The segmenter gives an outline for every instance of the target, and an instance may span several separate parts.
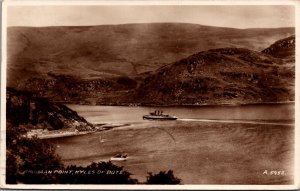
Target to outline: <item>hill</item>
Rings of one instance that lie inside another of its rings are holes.
[[[6,105],[6,119],[9,124],[16,126],[21,125],[25,125],[28,130],[33,129],[46,129],[50,130],[67,129],[76,129],[79,131],[83,131],[92,130],[95,128],[83,118],[79,116],[76,112],[63,105],[48,102],[47,100],[42,98],[38,98],[32,95],[28,92],[22,92],[11,88],[7,88]]]
[[[241,48],[224,48],[220,49],[215,49],[200,52],[158,70],[154,75],[147,77],[138,90],[136,100],[138,99],[144,104],[174,105],[191,104],[220,104],[255,103],[270,102],[289,101],[294,100],[294,79],[295,77],[294,68],[289,66],[282,60],[263,53]]]
[[[147,23],[141,24],[106,25],[96,26],[52,27],[12,27],[8,28],[8,85],[16,87],[19,86],[24,86],[23,81],[34,77],[42,79],[54,79],[48,73],[59,75],[71,76],[78,79],[90,80],[99,79],[108,79],[123,76],[134,78],[138,75],[149,72],[154,71],[162,66],[184,58],[196,52],[225,47],[230,47],[247,48],[253,50],[260,51],[275,41],[294,34],[294,28],[258,29],[238,29],[206,26],[194,24],[178,23]]]
[[[267,48],[262,51],[262,52],[270,55],[277,58],[281,58],[288,62],[294,63],[295,61],[295,35],[293,35],[291,36],[277,41]]]
[[[293,78],[294,64],[292,60],[277,58],[259,52],[278,40],[294,34],[295,28],[256,29],[238,29],[206,26],[193,24],[175,23],[149,23],[147,24],[135,24],[113,25],[68,27],[14,27],[8,28],[8,48],[7,85],[16,89],[30,91],[40,97],[45,97],[53,101],[66,103],[66,102],[86,104],[121,104],[159,103],[163,99],[175,99],[174,104],[191,103],[210,103],[213,98],[217,103],[226,101],[241,102],[243,93],[245,101],[268,101],[270,98],[264,98],[263,88],[268,84],[268,80],[261,84],[243,85],[239,78],[249,75],[258,83],[264,78],[260,75],[271,74],[271,78],[278,79],[277,72],[283,75],[283,80],[287,80],[288,92],[283,93],[286,89],[283,83],[277,86],[280,90],[268,90],[267,96],[276,95],[272,100],[291,100],[293,96],[289,79]],[[190,63],[199,61],[197,56],[189,56],[197,52],[202,52],[195,55],[210,57],[204,63],[201,70],[207,70],[205,75],[196,69],[196,73],[191,76],[190,71],[194,64],[184,67],[178,67],[178,63],[186,62]],[[194,84],[210,87],[209,91],[199,87],[187,87],[182,90],[178,88],[180,83],[190,86]],[[188,71],[185,77],[178,81],[177,76],[179,74],[177,70]],[[158,85],[167,87],[162,94],[154,87]],[[231,55],[224,50],[239,50],[244,52]],[[234,90],[234,83],[239,84],[243,90]],[[168,76],[159,77],[161,73],[168,70]],[[248,92],[247,88],[253,88],[254,93]],[[193,91],[202,90],[201,95]],[[176,91],[182,96],[172,95]],[[290,62],[290,67],[283,63]],[[236,95],[236,91],[244,92]],[[217,48],[230,47],[227,49],[219,49]],[[172,89],[170,95],[167,89]],[[219,70],[224,70],[222,75]],[[147,96],[143,100],[143,95]]]

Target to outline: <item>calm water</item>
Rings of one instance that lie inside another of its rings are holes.
[[[294,104],[270,104],[268,105],[256,105],[234,106],[216,106],[186,107],[138,107],[116,106],[96,106],[74,105],[67,105],[72,109],[76,111],[88,121],[95,124],[108,123],[122,123],[143,122],[142,116],[149,113],[155,110],[162,110],[166,114],[174,115],[183,120],[193,119],[234,120],[255,120],[286,121],[290,121],[294,120]]]
[[[108,123],[117,124],[121,123],[130,125],[114,129],[81,136],[59,138],[50,140],[56,147],[56,151],[66,165],[87,165],[93,162],[107,161],[118,152],[128,153],[128,161],[113,162],[117,165],[122,166],[131,173],[134,178],[145,181],[148,172],[156,173],[163,170],[165,171],[171,169],[177,177],[181,178],[184,184],[291,184],[293,177],[293,162],[294,128],[293,124],[294,116],[294,104],[280,104],[278,105],[259,105],[219,107],[133,107],[68,105],[90,122],[95,124]],[[142,120],[142,116],[154,110],[163,110],[165,114],[176,115],[180,120],[172,121],[154,121]],[[286,172],[283,176],[269,176],[262,173],[266,170],[277,170]]]

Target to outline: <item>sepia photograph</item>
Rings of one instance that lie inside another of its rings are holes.
[[[51,188],[88,188],[122,189],[127,188],[195,189],[210,188],[233,188],[248,185],[246,189],[257,188],[297,188],[296,159],[296,112],[297,100],[295,63],[297,59],[296,49],[297,13],[299,1],[266,1],[262,4],[248,1],[186,1],[103,1],[93,2],[71,1],[38,1],[32,2],[4,1],[2,8],[1,123],[1,188]]]

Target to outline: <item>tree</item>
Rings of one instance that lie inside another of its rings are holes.
[[[131,174],[121,167],[115,165],[110,162],[106,162],[92,163],[86,167],[76,166],[71,166],[65,167],[62,162],[59,156],[55,154],[55,150],[53,146],[45,140],[41,140],[36,137],[29,138],[25,135],[29,129],[33,129],[39,127],[38,125],[49,124],[55,129],[62,128],[63,124],[61,117],[70,120],[76,120],[81,123],[85,124],[84,129],[88,129],[92,127],[85,119],[77,115],[77,113],[62,105],[52,104],[45,99],[35,98],[27,94],[8,88],[7,95],[6,146],[6,184],[13,184],[21,183],[26,184],[53,184],[57,183],[66,184],[137,184],[138,180],[130,178]],[[173,175],[171,170],[171,175],[167,174],[174,181],[178,180]]]
[[[53,146],[45,141],[37,138],[28,138],[24,136],[26,132],[26,126],[24,125],[15,126],[8,122],[7,123],[7,129],[6,174],[6,180],[7,184],[15,184],[19,183],[30,184],[58,184],[56,183],[65,184],[139,184],[136,179],[131,178],[131,174],[122,167],[117,166],[109,162],[104,162],[92,163],[86,167],[71,165],[73,166],[64,167],[59,157],[55,154],[55,150]],[[181,180],[173,175],[173,171],[170,170],[166,172],[162,171],[157,174],[148,173],[146,184],[180,184]],[[64,173],[53,173],[56,171],[60,171]],[[44,173],[46,171],[51,173]]]
[[[172,170],[168,170],[170,171],[161,171],[157,174],[148,173],[146,184],[180,184],[182,180],[176,177],[175,177]]]
[[[55,183],[68,184],[135,184],[139,181],[130,177],[130,173],[126,171],[121,167],[115,165],[110,162],[106,162],[92,163],[86,167],[76,166],[72,166],[64,167],[59,157],[55,154],[55,150],[53,146],[45,141],[37,138],[25,138],[26,128],[24,125],[19,126],[15,126],[8,122],[7,123],[7,143],[6,174],[6,180],[7,184],[15,184],[19,183],[30,184],[51,184]],[[75,172],[73,173],[60,173],[57,171],[68,172]],[[52,173],[46,173],[44,172],[51,172]]]
[[[6,127],[7,133],[7,147],[6,154],[7,152],[6,161],[6,182],[9,184],[23,183],[30,184],[39,184],[56,183],[57,177],[52,174],[36,173],[38,171],[59,169],[63,168],[60,158],[56,155],[53,147],[48,143],[37,138],[28,138],[24,136],[25,127],[21,126],[14,126],[8,122]]]

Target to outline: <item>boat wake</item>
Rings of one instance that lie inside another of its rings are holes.
[[[178,119],[176,120],[183,121],[190,121],[201,122],[205,122],[222,123],[233,123],[250,124],[255,124],[272,125],[289,126],[294,126],[294,124],[292,123],[284,123],[268,122],[257,121],[249,120],[225,120],[209,119]]]

